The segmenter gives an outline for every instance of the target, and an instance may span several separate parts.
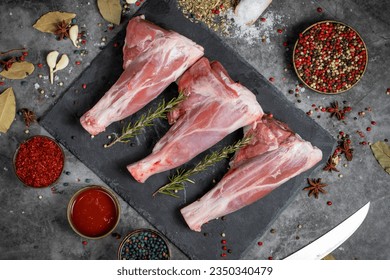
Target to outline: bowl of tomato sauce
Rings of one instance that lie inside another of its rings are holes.
[[[120,218],[120,204],[114,193],[105,187],[95,185],[91,185],[77,191],[70,200],[67,209],[67,218],[72,229],[79,235],[88,239],[99,239],[108,236],[115,229],[119,222]]]

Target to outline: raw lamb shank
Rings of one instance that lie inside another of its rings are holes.
[[[137,16],[130,20],[127,26],[125,44],[123,50],[123,65],[124,71],[115,84],[106,93],[95,106],[83,115],[80,120],[81,124],[91,135],[95,135],[105,130],[106,127],[112,123],[123,119],[135,113],[159,95],[165,88],[179,77],[204,54],[203,48],[187,38],[175,32],[165,30],[145,20],[143,16]]]
[[[177,167],[187,162],[202,152],[209,148],[234,131],[253,122],[264,114],[253,93],[243,86],[233,81],[219,62],[210,63],[207,58],[202,58],[183,74],[178,83],[180,89],[187,97],[177,108],[168,115],[168,120],[173,125],[167,133],[155,146],[151,154],[144,159],[127,167],[129,171],[137,181],[144,182],[151,175]]]
[[[323,154],[320,150],[301,138],[290,130],[286,125],[268,116],[264,116],[256,121],[252,128],[247,131],[245,135],[253,135],[251,143],[237,152],[231,163],[231,168],[228,172],[215,187],[198,200],[183,208],[181,212],[186,222],[191,229],[195,231],[201,231],[202,225],[213,219],[223,216],[236,211],[262,198],[291,178],[309,169],[321,160]]]

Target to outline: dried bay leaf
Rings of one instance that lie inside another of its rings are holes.
[[[14,93],[12,88],[8,88],[1,94],[0,95],[0,132],[6,133],[9,128],[11,125],[15,117],[16,111],[16,105]]]
[[[35,68],[33,64],[29,62],[25,61],[21,61],[23,62],[14,62],[11,67],[7,70],[3,70],[0,74],[2,76],[9,79],[22,79],[33,73],[33,72]]]
[[[42,32],[45,32],[54,34],[57,28],[57,24],[63,21],[63,19],[66,23],[70,24],[71,20],[76,17],[76,14],[72,13],[54,11],[56,12],[49,12],[41,16],[36,22],[33,26],[36,29]]]
[[[120,2],[120,0],[97,0],[97,4],[100,12],[103,18],[108,21],[117,25],[121,24],[120,23],[122,8]]]
[[[390,173],[390,146],[384,142],[380,141],[377,142],[370,146],[373,153],[375,157],[379,163],[389,175]]]

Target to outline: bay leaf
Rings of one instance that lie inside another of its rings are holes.
[[[16,112],[16,105],[14,93],[12,88],[8,88],[1,94],[0,95],[0,132],[6,133],[9,128],[14,120]]]
[[[9,79],[22,79],[33,73],[33,72],[35,68],[33,64],[29,62],[25,61],[21,61],[23,62],[14,62],[11,67],[7,70],[3,70],[0,74],[2,76]]]
[[[36,22],[33,26],[36,29],[42,32],[50,33],[54,34],[57,28],[56,25],[64,20],[66,23],[70,24],[71,20],[76,17],[76,14],[72,13],[55,11],[53,12],[49,12],[41,16]]]
[[[384,142],[380,141],[377,142],[370,146],[373,153],[375,157],[379,163],[389,175],[390,173],[390,146]]]
[[[109,22],[119,25],[120,24],[122,8],[120,2],[120,0],[97,0],[98,7],[101,14],[103,18]]]

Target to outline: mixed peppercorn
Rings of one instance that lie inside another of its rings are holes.
[[[335,22],[321,22],[314,25],[304,32],[299,34],[299,38],[294,51],[294,64],[299,78],[309,87],[317,91],[325,93],[339,93],[348,90],[360,80],[365,70],[367,63],[367,53],[365,45],[358,33],[351,28],[341,23]]]

